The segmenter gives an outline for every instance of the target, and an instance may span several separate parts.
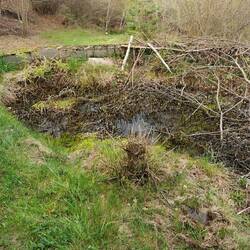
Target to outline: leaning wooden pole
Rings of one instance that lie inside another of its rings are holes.
[[[133,38],[135,37],[131,36],[129,42],[125,57],[124,58],[122,66],[122,71],[126,70],[125,69],[126,64],[129,57],[130,52],[131,48],[131,47],[133,40]]]
[[[171,74],[172,72],[169,66],[165,61],[157,50],[152,44],[148,43],[146,44],[154,51],[157,56],[161,61],[163,64],[167,69]]]

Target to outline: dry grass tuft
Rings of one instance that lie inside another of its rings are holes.
[[[126,154],[124,154],[124,157],[119,166],[115,169],[115,174],[121,181],[128,180],[138,185],[144,185],[150,183],[155,185],[160,182],[160,169],[157,163],[152,156],[152,150],[153,144],[147,138],[143,137],[135,136],[137,137],[130,137],[126,143],[122,148]]]
[[[127,144],[124,149],[126,153],[126,157],[124,165],[120,168],[119,175],[120,178],[123,179],[125,178],[131,180],[136,183],[143,184],[148,181],[150,177],[149,166],[147,159],[147,145],[145,141],[139,140],[135,138],[131,138],[127,143]]]

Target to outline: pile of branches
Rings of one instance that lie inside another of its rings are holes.
[[[161,86],[158,92],[171,98],[185,103],[195,109],[190,115],[186,122],[190,122],[191,118],[198,115],[200,110],[206,116],[201,116],[207,124],[213,124],[216,126],[208,126],[208,129],[199,128],[191,133],[182,132],[184,138],[189,139],[194,142],[199,142],[204,143],[206,149],[214,152],[217,158],[225,163],[229,166],[235,167],[249,171],[250,169],[250,46],[226,40],[197,39],[195,40],[165,45],[157,44],[154,47],[149,44],[152,49],[152,53],[157,55],[156,59],[149,58],[144,61],[144,65],[151,65],[151,69],[163,80],[165,85],[171,86],[170,88]],[[141,49],[132,68],[130,76],[134,74],[135,66],[140,60],[148,49],[148,47]],[[157,46],[163,48],[160,55],[153,49]],[[177,137],[173,134],[174,142]],[[133,78],[128,80],[133,83]]]
[[[126,75],[119,73],[103,85],[100,79],[87,84],[82,84],[79,79],[75,79],[73,74],[58,69],[55,63],[48,68],[52,71],[40,78],[31,76],[26,82],[20,83],[15,87],[15,98],[5,103],[20,118],[41,131],[58,136],[66,132],[73,134],[91,132],[97,132],[101,135],[124,135],[123,130],[137,126],[146,133],[162,137],[176,147],[191,148],[202,154],[211,152],[218,161],[222,161],[228,166],[245,172],[249,171],[250,157],[250,48],[246,45],[224,41],[217,42],[204,40],[195,41],[178,44],[170,44],[158,53],[151,49],[157,47],[155,45],[140,47],[137,54],[132,61],[131,72]],[[56,110],[55,108],[46,106],[42,111],[33,108],[36,103],[71,99],[75,99],[74,105],[66,110]]]

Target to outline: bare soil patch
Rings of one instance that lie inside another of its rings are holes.
[[[20,52],[29,51],[48,45],[46,41],[40,38],[39,35],[34,35],[26,37],[19,36],[13,35],[6,35],[0,37],[0,53],[9,54],[13,53],[14,52]]]
[[[41,38],[39,34],[44,31],[57,28],[62,27],[60,18],[52,16],[40,17],[36,15],[32,16],[32,21],[29,25],[29,34],[26,36],[22,36],[22,27],[20,21],[12,17],[0,16],[0,53],[8,54],[13,53],[33,50],[37,48],[45,47],[51,45],[45,39]]]
[[[15,19],[2,16],[0,16],[0,36],[11,35],[21,35],[22,33],[22,28],[19,21]]]

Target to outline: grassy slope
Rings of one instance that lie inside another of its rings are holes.
[[[106,34],[103,32],[96,31],[90,30],[84,30],[80,28],[74,28],[76,29],[70,28],[72,29],[64,29],[49,31],[45,32],[41,34],[42,38],[43,38],[47,39],[50,43],[54,43],[64,45],[95,45],[110,44],[114,44],[127,43],[129,36],[126,34]]]
[[[158,201],[156,192],[150,187],[136,187],[132,185],[122,187],[117,184],[106,184],[102,181],[104,177],[96,172],[84,171],[83,164],[66,164],[65,149],[53,143],[49,140],[26,129],[1,107],[0,112],[0,184],[0,232],[0,246],[8,248],[28,249],[33,248],[62,248],[66,247],[72,249],[153,249],[157,246],[163,250],[168,244],[166,234],[184,234],[200,242],[208,232],[206,228],[199,224],[196,225],[188,222],[184,224],[180,208],[183,204],[193,206],[207,205],[216,206],[232,224],[228,227],[223,227],[218,231],[224,238],[227,233],[233,243],[238,242],[240,249],[244,249],[247,243],[242,234],[245,230],[243,222],[247,223],[246,217],[234,216],[235,212],[232,208],[233,201],[228,199],[227,191],[228,187],[224,187],[223,197],[216,182],[221,180],[221,185],[228,184],[225,180],[227,176],[221,169],[202,160],[193,160],[177,154],[170,155],[169,160],[173,171],[161,188],[167,191],[169,201],[175,203],[172,212]],[[54,154],[46,158],[44,164],[39,165],[32,163],[30,151],[22,145],[26,138],[34,138],[41,141],[53,150]],[[78,147],[89,150],[96,144],[100,151],[107,157],[112,157],[112,149],[109,142],[99,142],[93,139],[86,139]],[[203,175],[200,179],[190,180],[187,172],[191,170]],[[239,195],[241,191],[237,191],[235,202],[242,202],[244,196]],[[188,160],[188,169],[183,170],[183,164],[177,159]],[[185,249],[185,244],[180,242],[180,249]],[[154,226],[160,227],[157,231]],[[159,148],[155,150],[163,151]]]
[[[124,214],[120,214],[124,203],[123,199],[131,199],[131,203],[134,197],[119,197],[119,188],[114,186],[109,186],[99,183],[100,177],[87,174],[81,169],[65,163],[65,157],[60,149],[60,156],[56,154],[52,157],[47,157],[45,163],[40,166],[31,162],[29,153],[22,143],[25,139],[34,137],[40,139],[39,136],[26,129],[12,117],[1,107],[0,110],[0,151],[1,181],[0,192],[1,196],[0,221],[0,246],[5,247],[13,247],[25,249],[30,248],[46,248],[50,247],[57,248],[67,247],[77,248],[88,246],[88,249],[95,249],[115,247],[122,243],[124,237],[118,238],[118,230],[119,226],[122,222]],[[144,228],[138,227],[136,232],[143,235]],[[135,247],[139,247],[134,239],[130,244]]]
[[[85,45],[102,45],[127,43],[129,39],[129,35],[122,33],[115,33],[106,35],[104,32],[93,30],[86,30],[79,28],[70,28],[68,29],[57,29],[49,30],[40,34],[23,38],[24,37],[19,37],[11,36],[1,37],[0,44],[0,54],[21,53],[43,47],[50,46],[57,46],[66,45],[70,46]]]
[[[107,168],[117,163],[117,144],[110,140],[101,141],[91,137],[84,137],[72,142],[70,138],[64,138],[63,143],[67,142],[68,148],[62,146],[61,140],[55,140],[27,129],[23,125],[10,115],[4,107],[0,106],[0,234],[0,248],[15,249],[131,249],[167,249],[167,245],[174,245],[179,249],[193,249],[183,237],[190,239],[198,245],[204,244],[212,235],[222,241],[225,248],[232,246],[238,249],[247,249],[249,220],[246,215],[236,216],[237,207],[243,206],[246,198],[246,192],[223,167],[211,164],[205,159],[194,159],[186,155],[172,152],[168,154],[162,146],[152,146],[153,162],[165,169],[167,177],[159,186],[157,192],[151,185],[139,187],[129,183],[122,186],[115,182],[110,183],[103,181],[108,177],[106,173]],[[224,222],[217,222],[211,226],[206,226],[191,219],[182,209],[187,206],[197,209],[204,208],[214,209],[222,214]],[[27,139],[41,142],[50,153],[41,155],[26,143]],[[82,158],[75,158],[76,152],[81,152]]]

